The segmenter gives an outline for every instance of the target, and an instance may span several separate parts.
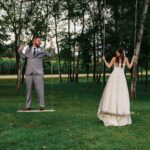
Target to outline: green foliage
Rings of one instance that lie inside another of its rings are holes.
[[[109,60],[113,56],[116,49],[121,46],[125,48],[127,56],[130,60],[134,53],[135,12],[135,0],[125,0],[127,1],[119,0],[106,0],[106,7],[104,7],[104,0],[86,0],[82,1],[76,0],[56,0],[26,1],[21,4],[22,1],[8,0],[6,1],[2,0],[0,3],[0,12],[2,12],[0,23],[0,57],[14,57],[15,44],[21,35],[21,43],[29,43],[34,35],[39,35],[43,37],[44,42],[50,37],[57,37],[57,45],[59,46],[60,54],[60,58],[64,61],[68,62],[73,63],[78,56],[75,55],[74,50],[76,43],[78,43],[80,48],[79,63],[85,68],[87,68],[95,63],[95,67],[97,67],[96,60],[100,62],[100,58],[102,53],[104,38],[104,17],[105,19],[105,28],[106,26],[105,35],[106,40],[105,43],[105,54]],[[145,59],[144,55],[150,56],[149,50],[150,44],[149,38],[150,36],[150,9],[149,9],[146,20],[145,25],[145,30],[142,43],[140,61],[139,65],[149,64],[149,59]],[[138,31],[139,26],[139,22],[141,17],[141,13],[143,9],[143,0],[138,0],[137,9],[138,7],[137,18],[137,25],[136,27]],[[68,70],[75,70],[75,68],[71,68]],[[8,40],[11,44],[6,44]],[[98,51],[96,56],[93,54]],[[145,63],[141,63],[142,60]]]
[[[16,63],[15,59],[5,58],[1,58],[0,61],[0,73],[1,75],[16,74]],[[58,74],[58,62],[56,61],[52,61],[46,58],[45,60],[44,58],[43,66],[45,74]],[[62,67],[61,72],[64,74],[66,74],[68,69],[68,63],[66,63],[62,61],[61,64]],[[79,69],[79,73],[85,73],[85,69],[83,68],[82,64],[80,64]],[[91,68],[89,71],[93,72],[92,71]]]
[[[4,59],[0,59],[0,74],[16,74],[16,63],[15,59],[3,58]]]

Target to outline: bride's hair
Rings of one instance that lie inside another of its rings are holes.
[[[121,59],[121,67],[123,67],[124,60],[125,58],[124,49],[123,48],[119,48],[116,50],[120,55],[120,57],[116,57],[118,56],[116,54],[115,61],[119,66],[119,58],[122,58]]]

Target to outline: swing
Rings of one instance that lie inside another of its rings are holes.
[[[43,110],[27,110],[25,111],[21,110],[16,111],[20,113],[24,113],[37,112],[54,112],[56,110],[50,109],[47,109]]]
[[[103,0],[104,6],[104,14],[102,15],[104,15],[103,30],[103,47],[102,56],[106,55],[105,54],[106,42],[106,30],[105,26],[106,14],[106,0]],[[138,0],[136,0],[135,3],[135,11],[134,26],[134,55],[136,55],[136,43],[137,29],[137,8]],[[105,65],[103,62],[103,89],[105,86]],[[136,112],[131,112],[131,115],[134,115],[135,113]]]

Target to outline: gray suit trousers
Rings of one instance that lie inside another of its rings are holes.
[[[40,107],[44,107],[44,82],[43,75],[37,75],[31,74],[33,75],[26,75],[26,83],[27,93],[26,102],[26,106],[24,107],[28,108],[31,108],[32,96],[33,85],[34,85],[38,96],[39,105]]]

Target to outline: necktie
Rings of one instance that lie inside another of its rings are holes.
[[[33,55],[37,54],[36,53],[36,48],[34,48],[33,51]]]

